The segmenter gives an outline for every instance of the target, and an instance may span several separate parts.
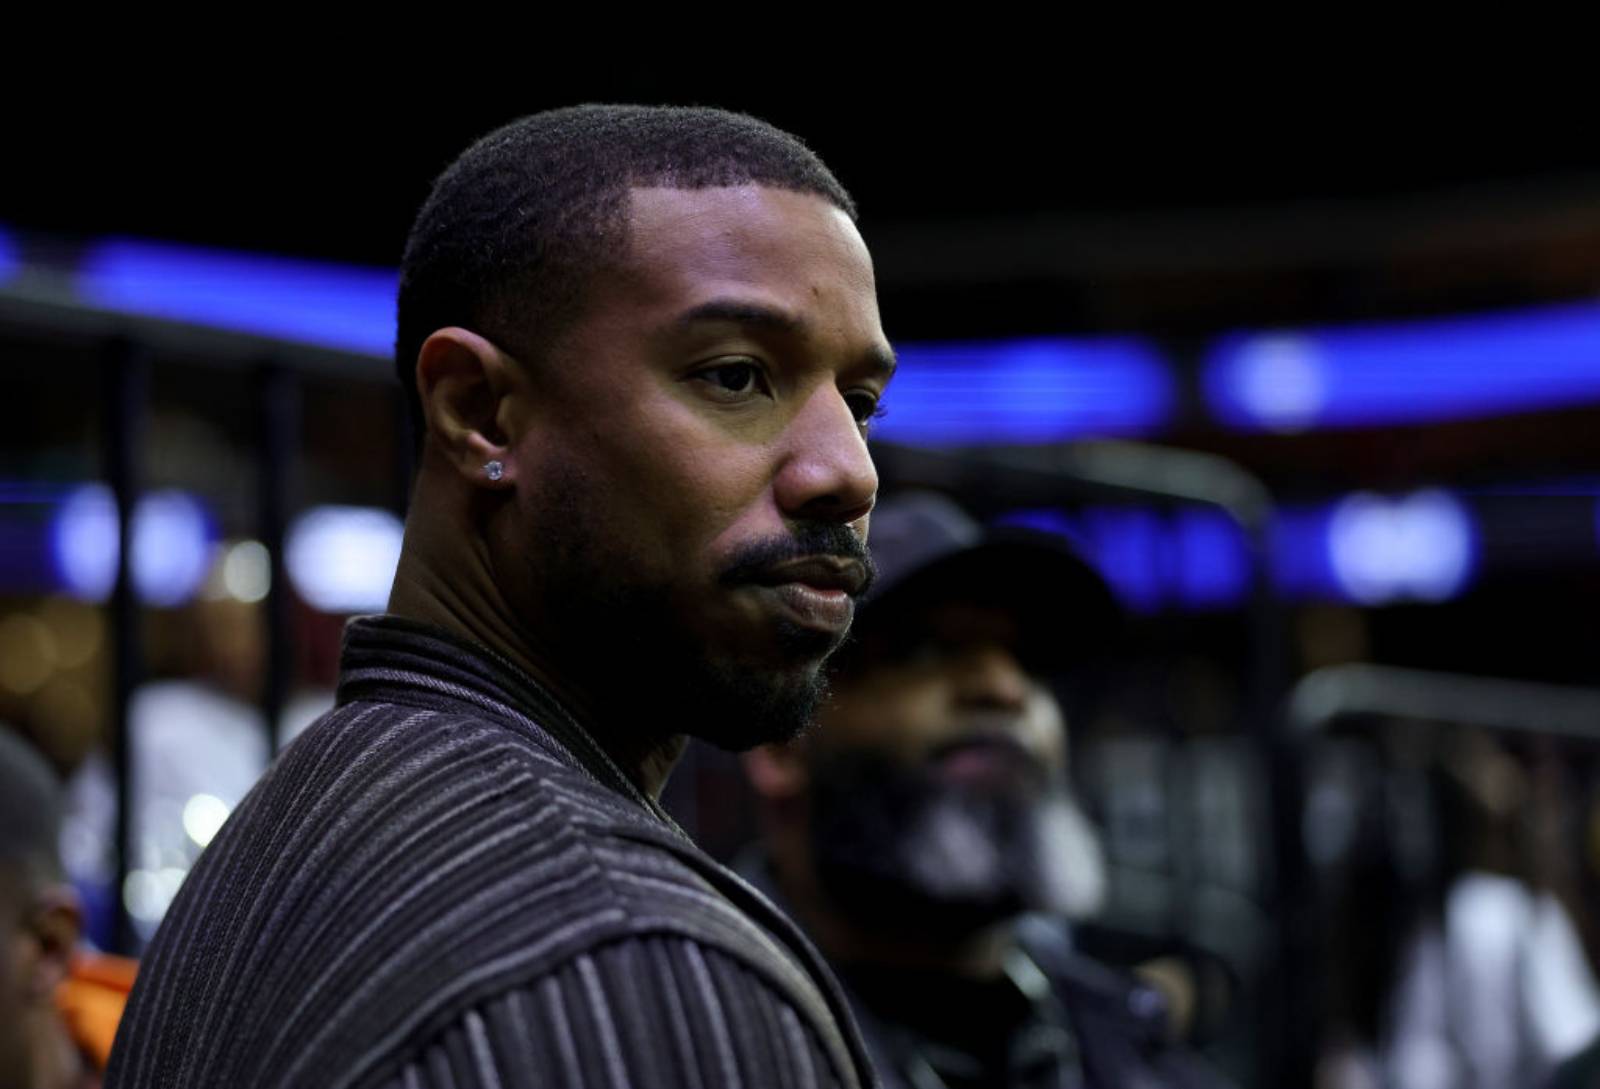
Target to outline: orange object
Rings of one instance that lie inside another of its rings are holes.
[[[82,953],[75,957],[68,976],[56,990],[56,1005],[71,1038],[96,1069],[103,1071],[107,1063],[117,1028],[137,971],[138,963],[133,959],[98,953]]]

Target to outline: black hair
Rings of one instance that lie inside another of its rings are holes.
[[[420,345],[437,329],[459,324],[495,342],[531,366],[578,317],[590,276],[621,257],[626,245],[626,198],[630,187],[655,186],[688,189],[755,184],[820,196],[855,219],[855,203],[818,157],[795,137],[751,116],[711,108],[582,105],[528,115],[476,141],[439,177],[411,229],[401,266],[396,362],[418,451],[426,430],[414,377]]]
[[[10,729],[0,724],[0,870],[27,883],[25,887],[58,879],[61,875],[58,848],[61,813],[61,788],[54,771],[42,755]]]

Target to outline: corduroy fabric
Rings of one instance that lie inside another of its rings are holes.
[[[338,706],[285,751],[207,849],[177,897],[141,968],[111,1059],[107,1085],[119,1089],[394,1086],[747,1087],[852,1087],[871,1083],[862,1048],[835,982],[805,939],[765,898],[701,852],[611,764],[583,728],[529,678],[481,648],[420,625],[382,616],[354,621],[346,631]]]

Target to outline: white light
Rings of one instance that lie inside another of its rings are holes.
[[[247,540],[237,543],[228,549],[223,559],[221,575],[223,586],[228,595],[243,603],[256,603],[266,598],[271,586],[271,557],[266,547],[259,541]]]
[[[202,848],[208,845],[229,816],[230,810],[227,804],[217,797],[206,794],[198,794],[191,797],[185,805],[182,817],[183,826],[189,837]]]
[[[119,551],[116,506],[111,490],[103,485],[93,484],[75,489],[66,499],[58,513],[53,531],[56,557],[64,581],[75,596],[92,601],[104,601],[109,595],[115,582]]]
[[[160,920],[165,905],[160,902],[158,883],[154,871],[139,869],[129,872],[124,881],[124,903],[129,914],[138,921],[153,922]]]
[[[129,913],[136,921],[147,924],[156,924],[163,917],[181,887],[187,871],[172,866],[158,869],[137,869],[130,872],[124,882],[124,903]]]
[[[381,611],[386,607],[400,553],[404,525],[393,513],[375,508],[329,506],[314,508],[297,518],[286,536],[285,561],[291,583],[306,602],[325,613],[351,613]]]
[[[1471,574],[1474,552],[1474,534],[1470,517],[1460,504],[1442,491],[1424,491],[1395,501],[1367,493],[1353,495],[1336,507],[1329,530],[1329,549],[1334,573],[1342,586],[1356,601],[1371,604],[1406,598],[1433,601],[1445,600],[1460,591]]]
[[[158,606],[177,605],[191,598],[204,579],[210,556],[210,525],[202,506],[191,496],[178,490],[163,490],[143,497],[136,506],[133,519],[133,578],[142,600]],[[116,504],[112,491],[102,483],[75,488],[60,508],[53,531],[57,562],[68,589],[77,597],[92,601],[105,601],[114,586],[119,553]]]
[[[1431,490],[1414,494],[1405,502],[1418,561],[1413,567],[1410,588],[1412,596],[1427,601],[1442,601],[1454,596],[1464,587],[1471,574],[1475,551],[1475,535],[1472,520],[1463,506],[1443,491]]]
[[[192,598],[205,578],[211,561],[210,532],[205,513],[195,498],[176,490],[163,490],[144,496],[136,505],[133,523],[133,573],[140,597],[155,606],[173,606]]]
[[[1297,431],[1312,425],[1325,405],[1327,393],[1324,369],[1311,342],[1304,338],[1288,335],[1255,337],[1242,349],[1234,364],[1239,396],[1250,412],[1265,426],[1282,431]]]

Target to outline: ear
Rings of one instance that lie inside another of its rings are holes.
[[[802,750],[804,741],[780,745],[771,743],[746,752],[741,759],[745,773],[756,793],[767,803],[793,800],[809,790],[809,773]]]
[[[41,895],[30,919],[29,932],[37,944],[28,982],[30,996],[39,1000],[47,1000],[66,977],[82,931],[82,914],[77,895],[71,887],[63,884],[48,886]]]
[[[507,399],[525,380],[517,361],[485,338],[460,327],[448,327],[431,333],[420,349],[417,364],[417,384],[427,428],[429,446],[472,482],[489,488],[508,487],[515,473],[510,455],[511,437],[505,429]],[[492,462],[499,463],[500,473],[492,478],[485,468]]]

